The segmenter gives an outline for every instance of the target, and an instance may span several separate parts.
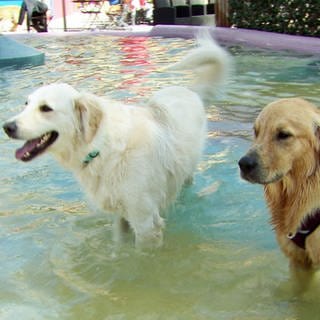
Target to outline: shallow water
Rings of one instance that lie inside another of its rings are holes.
[[[1,151],[0,156],[1,201],[0,206],[0,319],[104,319],[108,320],[139,319],[145,320],[162,319],[272,320],[317,319],[320,311],[317,288],[307,295],[296,297],[291,291],[287,261],[279,250],[269,223],[261,187],[242,182],[239,176],[237,161],[250,145],[252,122],[264,105],[280,97],[302,96],[320,105],[319,70],[319,57],[286,55],[262,51],[248,51],[233,46],[230,50],[235,57],[236,69],[226,91],[217,97],[216,107],[208,108],[209,129],[207,146],[192,186],[185,189],[167,218],[164,247],[154,252],[138,253],[130,243],[116,251],[111,241],[111,224],[107,215],[94,212],[70,173],[65,171],[47,155],[41,157],[28,164],[18,163],[14,158],[14,149],[22,143],[8,140],[4,133],[0,134]],[[182,75],[154,72],[159,68],[177,60],[195,44],[192,40],[106,37],[101,35],[88,35],[64,36],[23,37],[19,40],[45,51],[47,61],[45,66],[22,70],[0,70],[0,123],[22,109],[27,95],[41,85],[57,81],[67,82],[79,89],[133,103],[141,102],[159,87],[171,84],[187,84],[191,74]]]

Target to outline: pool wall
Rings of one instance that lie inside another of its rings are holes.
[[[162,37],[172,38],[175,37],[188,39],[194,37],[201,31],[206,30],[220,43],[227,45],[238,45],[251,48],[266,49],[274,51],[281,51],[320,56],[320,39],[313,37],[295,36],[283,34],[261,31],[244,29],[213,27],[188,26],[158,25],[148,29],[143,29],[139,31],[138,29],[126,30],[111,30],[80,32],[54,33],[54,32],[39,34],[29,34],[30,37],[38,37],[75,35],[94,34],[101,34],[117,36],[139,36]],[[34,49],[18,43],[8,38],[19,40],[22,35],[25,39],[25,34],[16,34],[12,33],[6,37],[0,35],[1,48],[0,53],[0,68],[8,66],[14,66],[18,68],[22,68],[26,66],[36,66],[44,63],[44,54]]]
[[[53,35],[57,36],[58,35],[62,36],[74,34],[82,35],[87,33],[89,37],[92,34],[101,34],[117,36],[140,36],[167,37],[192,38],[201,30],[208,30],[218,42],[228,45],[240,45],[246,47],[252,47],[264,49],[269,49],[275,51],[286,51],[303,54],[320,55],[320,38],[313,37],[297,36],[276,33],[246,29],[211,27],[164,25],[158,25],[148,29],[144,28],[140,30],[139,26],[130,30],[110,30],[94,31],[58,33],[30,34],[30,36],[43,37]],[[21,34],[10,34],[9,36],[18,40]]]
[[[270,49],[274,51],[290,51],[298,53],[315,54],[320,54],[320,39],[313,37],[295,36],[276,33],[244,29],[228,28],[214,27],[216,28],[181,26],[155,26],[150,32],[151,36],[179,37],[188,38],[193,37],[200,29],[207,28],[210,32],[219,42],[231,44],[238,44],[247,47],[255,47],[263,49]]]

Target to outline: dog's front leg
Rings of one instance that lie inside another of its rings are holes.
[[[140,206],[137,211],[133,210],[129,212],[128,218],[130,225],[134,231],[135,237],[135,244],[138,249],[144,249],[157,248],[162,246],[163,242],[163,230],[164,224],[163,220],[160,216],[158,210],[155,209],[151,210],[149,206],[143,207]]]
[[[119,215],[117,215],[114,217],[113,228],[113,241],[117,244],[122,244],[128,236],[130,230],[130,226],[128,221]]]
[[[320,227],[318,227],[315,231],[308,236],[306,240],[306,250],[312,262],[312,265],[315,267],[319,267],[320,265]]]
[[[314,277],[314,271],[312,267],[310,266],[306,266],[299,264],[294,263],[296,262],[291,261],[290,266],[290,270],[293,287],[293,290],[295,294],[299,294],[303,293],[307,290],[309,289],[310,285],[311,284]]]

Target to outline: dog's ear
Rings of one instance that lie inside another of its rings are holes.
[[[84,137],[85,142],[90,143],[93,139],[100,125],[103,114],[100,107],[100,103],[99,98],[91,94],[80,94],[75,100],[75,110],[77,117],[78,125],[80,133]]]

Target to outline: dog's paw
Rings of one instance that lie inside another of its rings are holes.
[[[163,234],[161,230],[142,235],[136,234],[135,241],[135,245],[138,250],[145,250],[156,249],[162,247],[163,243]]]

